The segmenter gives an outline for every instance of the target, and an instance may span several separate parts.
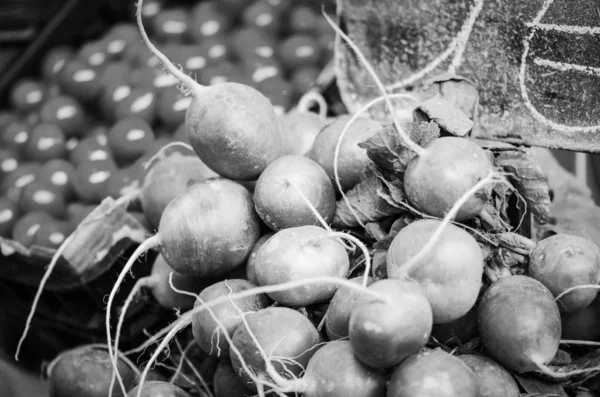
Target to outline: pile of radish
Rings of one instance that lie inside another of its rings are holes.
[[[397,119],[395,107],[375,73],[365,64],[383,95],[374,102],[386,102],[393,124],[370,119],[364,112],[315,122],[316,114],[291,111],[280,118],[265,95],[249,85],[233,82],[202,86],[183,71],[147,37],[141,12],[137,22],[145,44],[190,101],[184,118],[189,150],[169,155],[162,148],[151,161],[137,195],[154,234],[141,244],[122,270],[106,303],[106,346],[81,348],[61,354],[48,368],[53,397],[100,396],[157,397],[199,395],[231,397],[299,394],[306,397],[485,397],[526,395],[529,383],[517,383],[521,375],[542,375],[559,380],[598,373],[599,367],[564,370],[556,366],[560,345],[593,345],[599,332],[579,332],[577,324],[591,324],[594,330],[600,322],[597,294],[600,280],[600,248],[582,236],[558,234],[537,243],[517,235],[494,201],[500,192],[511,194],[510,176],[494,162],[494,154],[469,137],[455,136],[437,126],[438,136],[421,146],[409,131],[414,123]],[[119,347],[119,337],[129,305],[142,288],[149,290],[159,304],[180,313],[179,318],[128,355],[153,347],[139,369]],[[364,148],[364,142],[392,127],[400,146],[394,150],[404,169],[391,172]],[[126,276],[135,268],[138,257],[151,248],[160,253],[150,276],[139,280],[122,308],[114,308],[115,296]],[[509,235],[519,242],[520,263],[511,267],[499,259]],[[331,228],[331,222],[344,205],[356,215],[359,227]],[[181,350],[168,380],[157,365],[174,355],[176,344]],[[204,372],[190,364],[191,372],[181,368],[197,357],[216,365]],[[331,27],[363,58],[359,51],[331,20]],[[491,218],[504,229],[487,232]],[[581,382],[567,390],[571,394],[584,389]],[[179,345],[182,334],[193,354]],[[190,381],[175,381],[182,375],[191,376]]]

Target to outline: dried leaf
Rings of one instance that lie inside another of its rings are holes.
[[[473,121],[464,112],[457,108],[449,101],[439,95],[430,98],[419,104],[414,113],[417,120],[432,121],[438,124],[442,129],[455,136],[464,137],[470,132],[473,126]]]
[[[416,154],[404,144],[398,132],[394,126],[390,125],[382,129],[364,142],[358,145],[367,150],[367,154],[372,161],[383,170],[394,173],[403,173],[408,163]],[[439,137],[440,132],[437,124],[432,122],[411,123],[407,123],[406,130],[413,141],[421,146],[425,146],[432,141]]]
[[[472,120],[474,120],[479,99],[479,95],[476,85],[472,82],[461,76],[449,73],[443,73],[430,80],[429,85],[424,92],[424,96],[431,97],[438,95],[466,114]]]
[[[535,377],[518,374],[513,374],[519,384],[526,392],[528,396],[535,397],[568,397],[564,390],[564,388],[559,384],[548,382]]]

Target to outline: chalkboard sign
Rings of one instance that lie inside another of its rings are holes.
[[[422,84],[435,75],[450,71],[465,77],[476,84],[480,94],[478,112],[472,135],[514,143],[600,153],[600,0],[338,0],[338,15],[341,26],[364,52],[387,87],[399,91]],[[355,111],[379,93],[351,50],[337,41],[338,84],[345,103],[350,110]]]

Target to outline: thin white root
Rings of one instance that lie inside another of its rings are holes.
[[[53,256],[49,265],[41,280],[35,296],[22,334],[17,346],[14,359],[18,362],[21,349],[29,331],[37,307],[41,298],[44,288],[50,277],[62,254],[68,245],[72,242],[75,237],[78,228],[68,236],[58,248],[56,252]]]
[[[146,161],[143,165],[146,170],[158,159],[164,159],[164,152],[168,149],[176,146],[183,147],[190,150],[193,153],[195,153],[193,147],[185,142],[175,141],[176,142],[171,142],[165,145],[156,152],[151,158]]]
[[[184,362],[184,358],[189,350],[194,346],[195,342],[193,340],[189,342],[185,349],[182,348],[176,337],[174,341],[179,351],[180,351],[181,357],[169,381],[173,385],[179,375],[183,377],[182,373]],[[175,364],[175,359],[170,360]],[[189,382],[192,383],[194,382]]]
[[[308,112],[312,104],[315,103],[318,105],[318,114],[322,119],[326,119],[327,115],[328,107],[325,99],[318,91],[312,90],[306,93],[301,97],[297,106],[298,112]]]
[[[265,397],[264,386],[261,384],[263,383],[257,383],[257,385],[258,397]],[[258,376],[259,380],[264,380],[265,377],[264,374],[259,374]]]
[[[471,33],[484,4],[484,0],[475,0],[468,17],[461,30],[455,39],[456,41],[456,51],[451,64],[448,69],[448,72],[454,74],[462,62],[464,52]]]
[[[308,208],[312,211],[314,215],[322,226],[322,227],[331,232],[332,230],[325,220],[318,212],[316,208],[301,190],[301,189],[296,186],[293,182],[286,178],[286,182],[295,189],[300,196],[306,204]]]
[[[560,344],[582,345],[587,346],[600,346],[600,342],[593,341],[573,340],[562,340],[561,339]]]
[[[565,290],[559,294],[555,297],[555,301],[557,302],[563,297],[567,294],[574,291],[582,289],[600,289],[600,285],[596,284],[585,284],[583,285],[579,285],[571,287]]]
[[[113,302],[118,290],[124,279],[140,256],[148,250],[158,245],[160,240],[157,234],[147,239],[141,243],[131,256],[119,275],[108,298],[105,321],[107,342],[108,351],[113,365],[113,370],[116,374],[117,379],[124,394],[127,395],[127,392],[121,376],[117,367],[117,356],[113,350],[111,342],[110,321],[110,316]]]
[[[199,381],[206,396],[211,397],[215,397],[211,390],[208,384],[186,355],[188,350],[194,345],[194,341],[190,342],[184,351],[181,347],[179,341],[175,338],[175,342],[182,355],[181,363],[185,362],[189,367],[198,381]],[[176,379],[174,375],[171,381],[173,381]]]
[[[600,371],[600,366],[578,370],[574,370],[566,372],[561,372],[555,371],[543,363],[538,361],[534,361],[534,363],[538,368],[539,371],[546,375],[559,379],[566,378],[577,375],[586,374],[594,372]]]
[[[336,238],[346,239],[357,245],[361,250],[363,252],[365,264],[365,271],[363,277],[362,285],[365,289],[368,284],[369,275],[371,271],[371,258],[368,250],[364,243],[357,238],[353,236],[346,233],[338,232],[333,232],[327,237]]]
[[[509,182],[499,174],[495,172],[493,172],[478,182],[461,196],[442,220],[439,226],[419,252],[402,264],[400,270],[407,278],[411,269],[427,256],[433,247],[437,242],[447,225],[452,221],[466,201],[486,185],[492,183],[504,183],[509,184]]]

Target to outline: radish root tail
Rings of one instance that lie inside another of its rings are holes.
[[[328,109],[327,103],[324,97],[318,92],[314,90],[311,90],[304,94],[300,99],[297,106],[298,111],[303,113],[308,112],[310,108],[313,104],[317,104],[318,108],[318,114],[322,119],[326,119],[327,115]]]
[[[560,299],[571,292],[582,289],[600,289],[600,285],[596,284],[587,284],[583,285],[579,285],[571,287],[567,289],[566,289],[555,297],[555,301],[560,304],[564,306],[560,300]]]

